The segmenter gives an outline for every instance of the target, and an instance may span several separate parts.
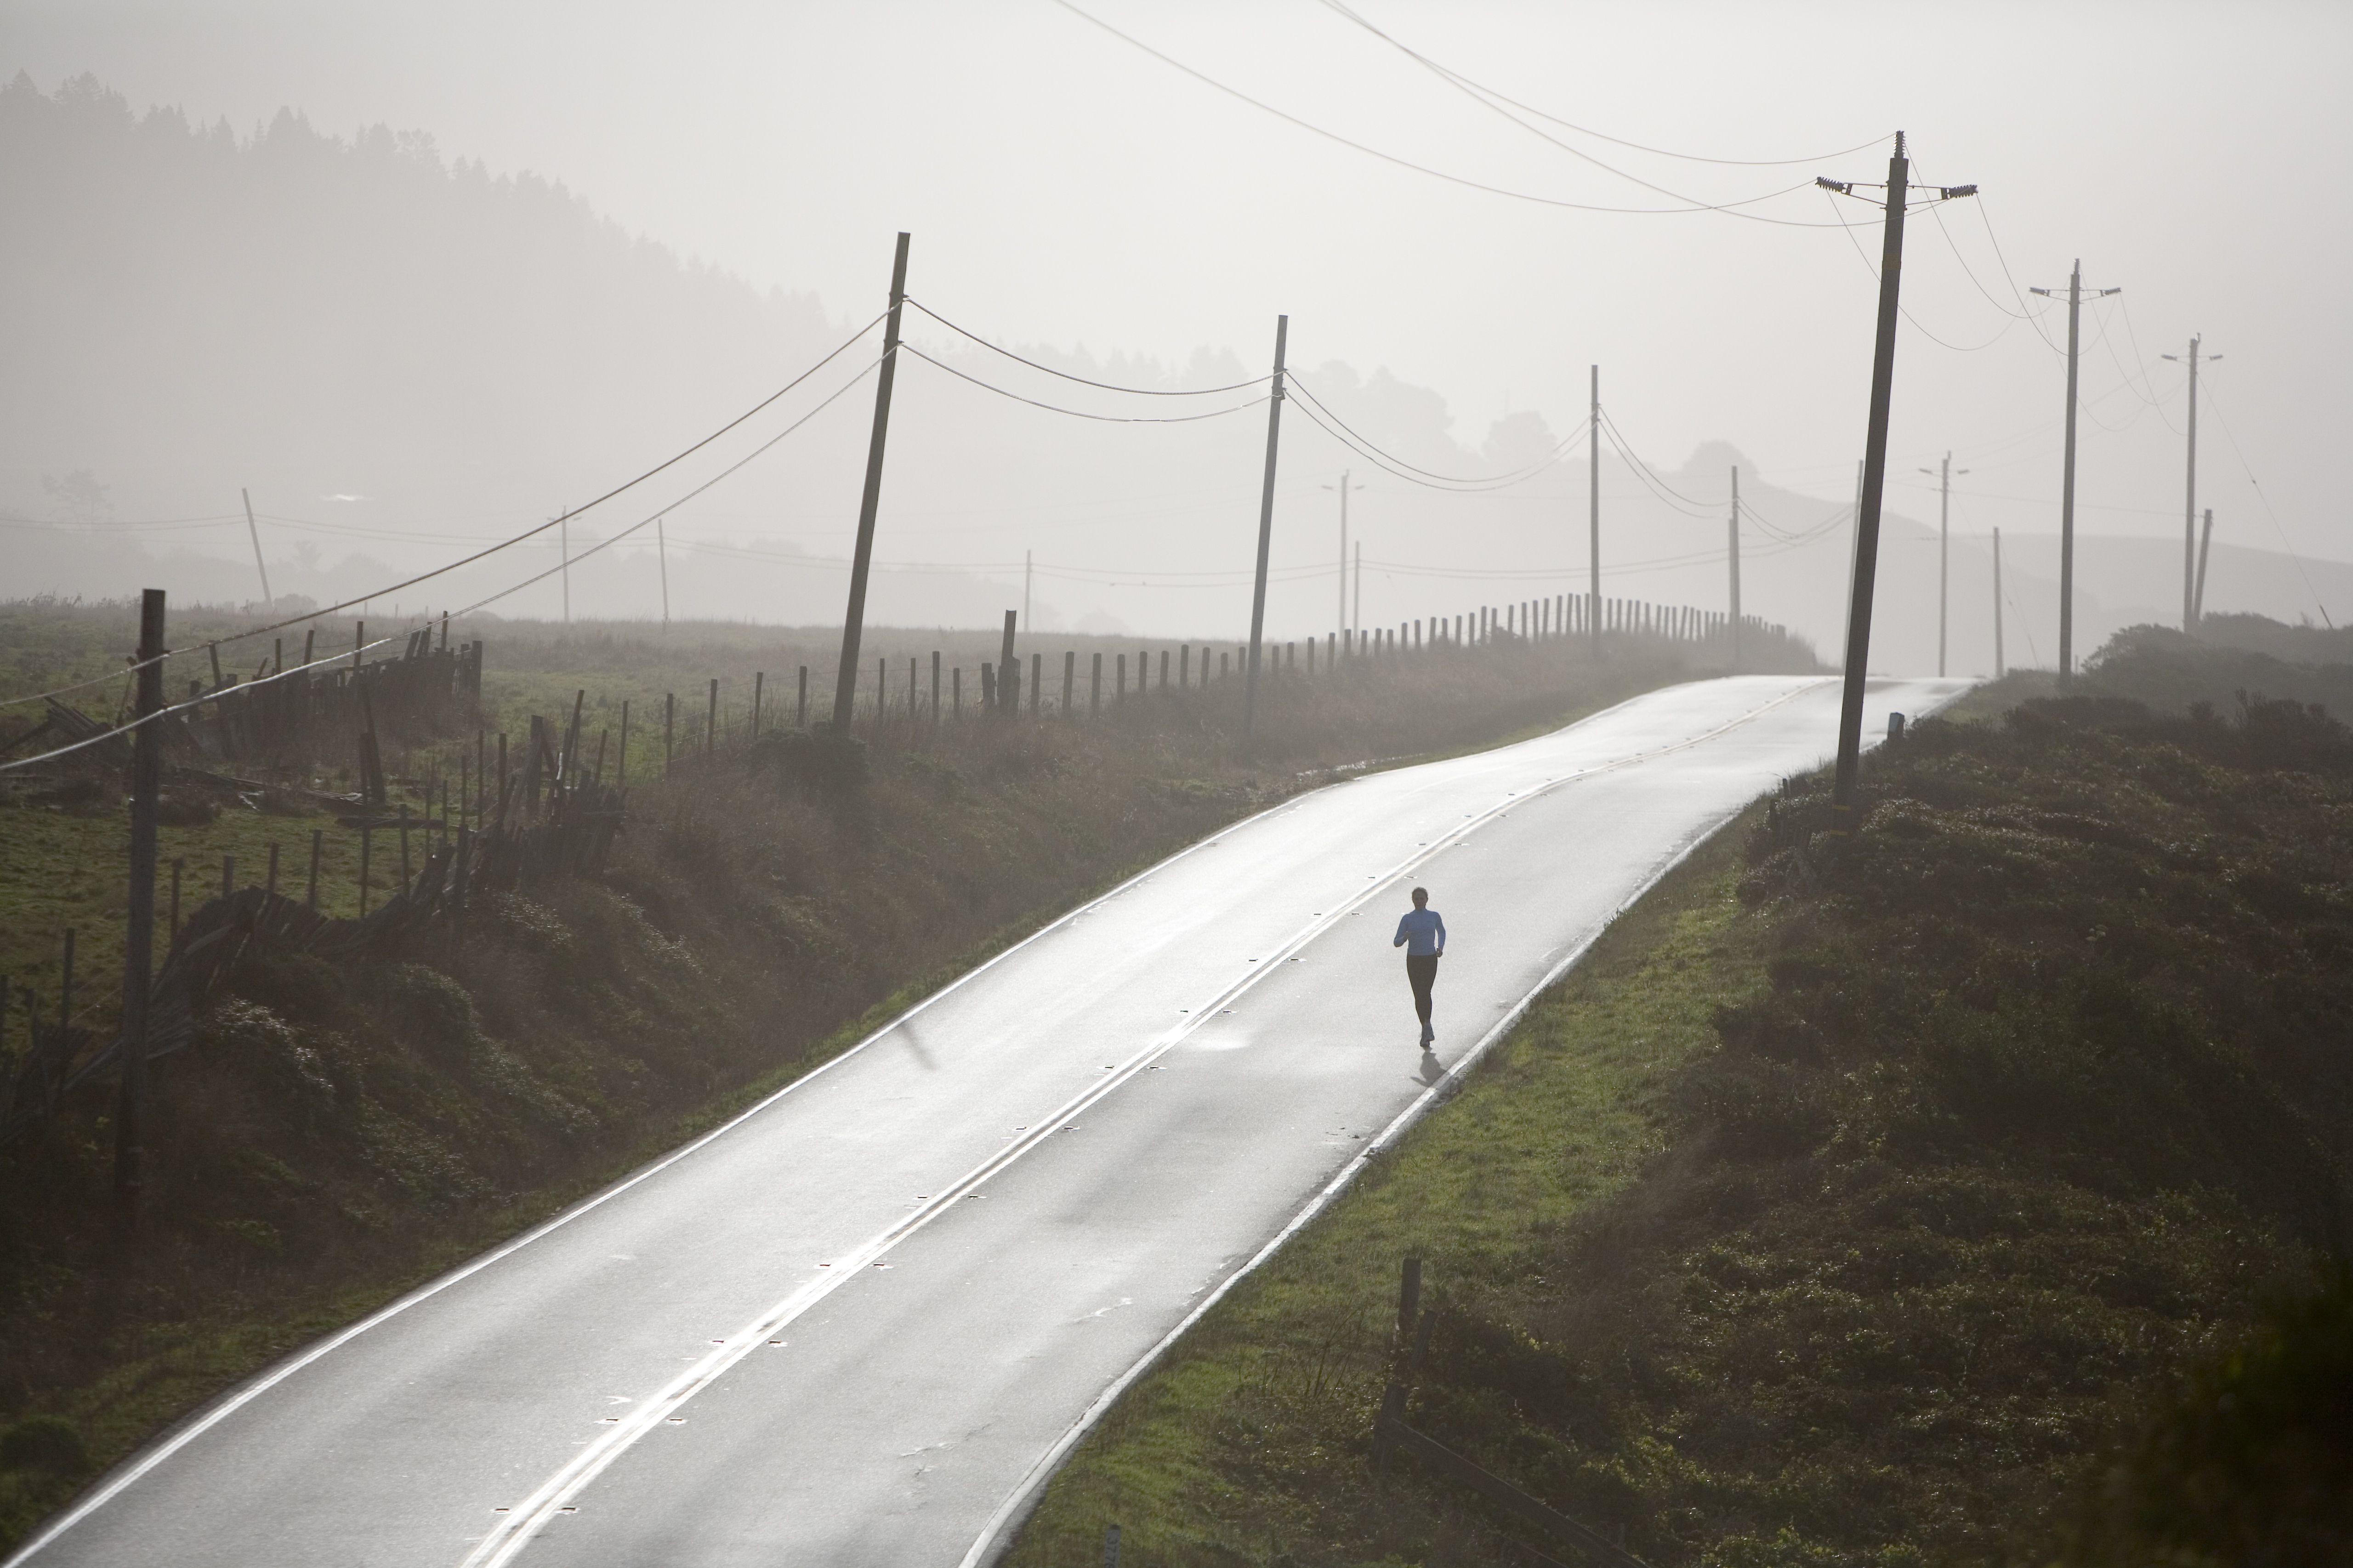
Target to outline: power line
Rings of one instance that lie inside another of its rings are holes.
[[[31,766],[64,756],[122,735],[168,715],[184,711],[216,699],[221,693],[212,692],[157,710],[64,746],[31,757],[0,763],[0,773]],[[338,664],[366,651],[396,641],[403,641],[414,633],[403,632],[262,677],[240,684],[236,689],[248,690],[325,665]],[[149,659],[144,663],[158,663],[161,659]],[[100,679],[111,681],[112,675]]]
[[[2297,569],[2299,577],[2330,630],[2336,629],[2323,601],[2312,586],[2303,561],[2295,551],[2260,483],[2256,479],[2211,384],[2205,389],[2207,403],[2213,408],[2242,466],[2245,477],[2262,502],[2265,511]]]
[[[701,485],[634,524],[551,567],[449,615],[465,616],[560,573],[651,525],[680,506],[692,500],[753,462],[818,416],[882,364],[880,355],[819,404],[742,458]]]
[[[1933,342],[1954,352],[1973,353],[1990,347],[2007,333],[2015,321],[2006,321],[1992,337],[1977,345],[1961,345],[1948,342],[1925,327],[1907,306],[1898,305],[1904,319]],[[1839,226],[1867,271],[1876,282],[1879,276],[1878,268],[1873,264],[1852,232],[1852,226],[1841,222]],[[1835,210],[1835,200],[1826,191],[1825,197]],[[1928,205],[1940,206],[1943,203],[1939,202]]]
[[[128,667],[133,672],[148,663],[159,663],[197,647],[223,647],[309,622],[396,593],[495,554],[555,527],[621,494],[665,470],[737,427],[786,395],[860,340],[883,318],[878,315],[794,380],[702,439],[585,505],[440,567],[342,602],[234,635],[165,652]],[[41,699],[35,697],[0,700],[0,707],[14,706]],[[804,418],[786,430],[797,428]]]
[[[1269,398],[1262,396],[1242,404],[1198,414],[1168,416],[1122,416],[1080,411],[1027,397],[952,367],[902,341],[901,349],[951,375],[1004,397],[1046,411],[1100,422],[1169,424],[1192,422],[1219,417],[1265,404]]]
[[[1679,153],[1632,142],[1573,123],[1514,99],[1424,57],[1369,24],[1358,15],[1333,0],[1323,0],[1324,4],[1424,64],[1452,79],[1510,106],[1575,132],[1637,151],[1683,161],[1737,167],[1773,167],[1818,163],[1867,150],[1887,139],[1881,135],[1856,146],[1810,157],[1767,160],[1728,159]]]
[[[1734,212],[1736,207],[1751,205],[1806,188],[1802,184],[1731,204],[1700,205],[1679,208],[1632,208],[1573,202],[1497,186],[1421,164],[1345,137],[1240,91],[1162,52],[1081,9],[1070,0],[1054,0],[1055,4],[1122,41],[1217,90],[1317,136],[1379,160],[1410,171],[1480,192],[1564,209],[1632,216],[1674,216],[1694,212],[1721,212],[1782,226],[1815,228],[1831,226]]]
[[[935,321],[984,348],[1046,374],[1082,384],[1115,392],[1155,396],[1194,396],[1241,390],[1271,381],[1271,374],[1218,387],[1176,390],[1133,387],[1091,380],[1028,359],[953,322],[910,295],[905,301]]]
[[[1601,162],[1587,153],[1547,133],[1508,111],[1503,105],[1509,101],[1417,52],[1364,19],[1337,0],[1321,0],[1329,8],[1383,40],[1504,120],[1553,146],[1613,175],[1674,200],[1692,204],[1694,208],[1723,211],[1731,216],[1770,223],[1782,223],[1786,221],[1734,210],[1747,203],[1707,204]],[[1847,155],[1842,153],[1826,155],[1831,157]]]
[[[1709,505],[1681,494],[1670,486],[1634,453],[1606,409],[1599,412],[1603,426],[1612,439],[1613,448],[1646,484],[1652,487],[1654,494],[1664,492],[1661,499],[1674,498],[1667,500],[1670,506],[1695,517],[1713,517],[1713,510],[1692,510]],[[1688,507],[1675,505],[1678,500],[1688,503]]]
[[[1516,484],[1554,465],[1561,452],[1583,432],[1584,420],[1553,446],[1546,458],[1524,469],[1504,475],[1478,477],[1451,476],[1422,468],[1379,447],[1327,407],[1295,370],[1288,377],[1293,390],[1305,401],[1302,411],[1335,438],[1400,478],[1432,488],[1465,487],[1470,489],[1495,489]],[[1316,416],[1318,411],[1346,434],[1344,437]]]

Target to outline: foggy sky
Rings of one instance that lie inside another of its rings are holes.
[[[1004,341],[1187,363],[1203,351],[1261,369],[1278,310],[1291,313],[1293,363],[1380,370],[1443,396],[1461,452],[1476,456],[1504,415],[1533,410],[1556,435],[1582,417],[1588,363],[1601,363],[1603,401],[1642,456],[1672,475],[1709,440],[1742,452],[1757,483],[1843,505],[1862,443],[1874,283],[1847,235],[1704,215],[1633,216],[1561,211],[1457,188],[1317,140],[1140,54],[1046,0],[978,5],[730,6],[9,4],[0,10],[0,70],[28,69],[44,89],[89,70],[142,109],[165,102],[247,133],[284,105],[343,136],[378,122],[430,132],[445,153],[561,180],[625,227],[854,323],[881,306],[893,230],[915,233],[912,291]],[[1957,532],[2048,535],[2055,526],[2062,382],[2053,352],[2015,310],[2011,284],[2063,286],[2071,258],[2122,299],[2086,310],[2079,524],[2088,531],[2179,541],[2183,396],[2172,353],[2193,331],[2225,362],[2211,371],[2200,483],[2221,543],[2353,561],[2332,468],[2353,404],[2346,189],[2353,113],[2340,82],[2353,21],[2340,5],[1480,7],[1373,4],[1363,14],[1445,63],[1553,113],[1632,140],[1733,158],[1788,158],[1909,132],[1918,180],[1979,184],[1985,196],[1914,220],[1898,373],[1889,510],[1934,521],[1925,468],[1955,452]],[[1518,132],[1312,0],[1254,6],[1083,0],[1086,9],[1222,81],[1346,136],[1473,179],[1572,200],[1641,206],[1662,200]],[[1253,476],[1151,461],[1122,494],[1117,461],[1067,457],[1092,435],[1039,419],[990,425],[1018,447],[957,492],[934,471],[885,489],[887,555],[1001,563],[1029,548],[1158,570],[1223,567],[1252,527]],[[1541,526],[1472,543],[1398,493],[1384,550],[1434,566],[1461,552],[1549,566],[1575,557],[1584,521],[1564,472],[1517,510],[1557,496],[1558,554]],[[1597,157],[1681,192],[1722,201],[1828,175],[1883,179],[1886,146],[1777,169],[1712,168],[1568,136]],[[846,550],[855,458],[829,468],[790,527],[712,510],[710,527],[828,554]],[[1294,421],[1284,449],[1286,540],[1330,531],[1326,485],[1350,459]],[[1116,503],[1131,519],[1168,518],[1176,538],[1055,534],[1041,515]],[[218,511],[222,475],[142,477],[135,506]],[[1812,223],[1842,215],[1875,261],[1874,215],[1805,190],[1754,210]],[[518,477],[543,515],[603,475]],[[50,456],[12,452],[0,489],[26,496]],[[469,527],[532,521],[513,495]],[[2166,599],[2137,581],[2108,584],[2110,603]],[[894,437],[893,461],[923,472],[923,450]],[[1201,616],[1176,600],[1132,624]],[[2011,564],[2048,574],[2029,539]],[[1618,559],[1669,552],[1627,539]]]

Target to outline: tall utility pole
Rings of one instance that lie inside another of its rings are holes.
[[[151,718],[164,707],[162,660],[165,653],[165,592],[152,588],[142,592],[136,693],[139,725],[133,735],[128,910],[121,1026],[121,1062],[116,1130],[114,1192],[119,1221],[126,1231],[136,1226],[142,1179],[142,1119],[148,1051],[148,1017],[152,976],[162,742],[159,725]]]
[[[1735,674],[1739,673],[1741,618],[1738,470],[1735,465],[1731,469],[1731,499],[1727,524],[1729,574],[1728,585],[1730,655],[1730,670]]]
[[[1588,516],[1589,520],[1588,590],[1588,624],[1592,650],[1597,660],[1601,656],[1601,615],[1598,437],[1600,416],[1599,398],[1599,366],[1591,365],[1588,428]]]
[[[268,577],[266,566],[259,539],[258,527],[250,502],[249,490],[242,489],[240,492],[244,506],[265,605],[274,602]]]
[[[666,531],[666,516],[658,516],[656,520],[662,613],[662,626],[667,632],[670,617],[667,572]]]
[[[2072,682],[2072,624],[2073,577],[2073,527],[2079,377],[2080,308],[2084,295],[2079,258],[2073,265],[2067,291],[2069,313],[2062,507],[2060,618],[2058,665],[2060,683],[2063,687]],[[2030,291],[2047,298],[2056,298],[2055,290],[2037,288]],[[2101,298],[2121,291],[2117,289],[2094,290],[2093,298]]]
[[[1994,675],[1998,680],[2006,675],[2002,611],[2003,607],[2003,586],[2000,556],[2000,531],[1997,526],[1992,531],[1992,551],[1994,601]]]
[[[1940,679],[1947,675],[1947,646],[1949,552],[1949,508],[1950,480],[1956,471],[1951,467],[1951,454],[1948,450],[1937,470],[1920,468],[1922,473],[1940,476],[1939,575],[1939,596],[1937,674]],[[1963,468],[1959,473],[1966,475],[1970,471]]]
[[[1271,392],[1260,525],[1257,546],[1245,699],[1245,739],[1253,734],[1271,545],[1271,516],[1277,469],[1280,411],[1284,394],[1284,363],[1288,315],[1279,315]]]
[[[1323,486],[1325,490],[1336,489],[1339,495],[1339,548],[1338,616],[1335,625],[1344,635],[1349,631],[1348,595],[1349,531],[1347,499],[1351,489],[1360,490],[1366,487],[1360,484],[1351,485],[1350,470],[1342,470],[1337,486]]]
[[[2213,521],[2212,509],[2209,508],[2203,510],[2203,525],[2200,540],[2192,619],[2194,625],[2202,625],[2203,598]]]
[[[2198,381],[2202,336],[2192,336],[2185,356],[2164,355],[2166,359],[2179,363],[2186,359],[2189,369],[2189,407],[2187,435],[2183,631],[2193,631],[2196,616],[2194,570],[2197,514],[2197,479]],[[2205,363],[2218,363],[2223,355],[2205,356]]]
[[[1900,131],[1887,169],[1875,348],[1867,429],[1864,482],[1857,524],[1833,802],[1838,831],[1852,831],[1859,770],[1861,733],[1890,415],[1894,350],[1899,316],[1904,223],[1908,188],[1908,163]],[[1940,200],[1976,194],[1974,185],[1941,188]],[[1817,183],[1849,195],[1852,185],[1824,180]]]
[[[879,369],[877,394],[845,618],[842,648],[839,663],[832,733],[836,740],[847,740],[850,732],[858,679],[860,647],[886,442],[911,237],[903,231],[897,236],[882,354]]]

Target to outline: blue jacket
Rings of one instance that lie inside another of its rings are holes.
[[[1409,957],[1433,956],[1441,954],[1447,939],[1442,918],[1433,910],[1422,908],[1407,912],[1400,920],[1392,946],[1406,945]]]

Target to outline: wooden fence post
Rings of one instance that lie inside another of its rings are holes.
[[[1073,700],[1076,655],[1073,649],[1065,652],[1061,701],[1062,715],[1067,719],[1074,716]]]
[[[269,846],[265,889],[268,896],[274,899],[277,890],[280,859],[280,847],[274,840]]]
[[[931,719],[933,726],[936,729],[942,718],[941,690],[942,655],[939,650],[934,649],[931,654]]]
[[[765,677],[765,671],[755,671],[754,687],[750,717],[750,740],[756,741],[759,734]]]
[[[1103,654],[1098,650],[1092,657],[1091,715],[1100,715],[1103,669]]]
[[[962,713],[961,666],[957,666],[951,671],[952,700],[953,704],[952,717],[960,721]]]
[[[1398,1310],[1398,1334],[1401,1343],[1412,1334],[1419,1311],[1422,1259],[1417,1256],[1409,1256],[1403,1260]]]
[[[706,741],[705,751],[706,762],[714,756],[718,721],[718,695],[719,682],[717,678],[711,678],[709,683],[708,711],[706,724]]]

